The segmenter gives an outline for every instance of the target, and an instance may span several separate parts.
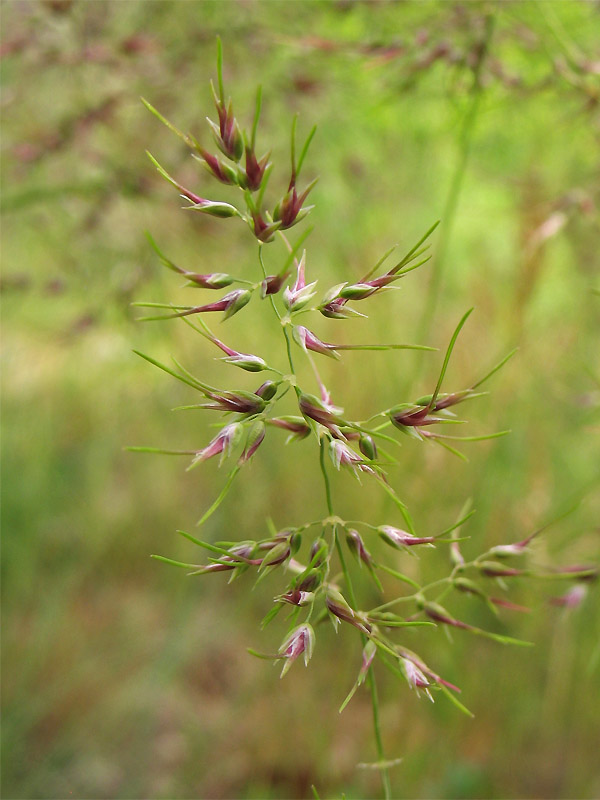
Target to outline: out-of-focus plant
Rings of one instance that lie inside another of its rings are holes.
[[[466,594],[498,615],[500,610],[527,611],[490,589],[490,584],[506,590],[511,581],[534,579],[570,580],[574,585],[554,603],[570,607],[582,601],[586,583],[597,576],[596,566],[536,567],[526,561],[530,543],[543,529],[510,543],[501,543],[468,561],[461,551],[461,530],[473,513],[468,500],[458,518],[441,532],[417,531],[409,509],[387,477],[386,467],[395,461],[386,448],[397,446],[396,431],[420,444],[434,443],[461,457],[456,444],[500,437],[509,431],[465,437],[445,432],[466,421],[455,416],[455,406],[487,394],[480,388],[510,359],[515,350],[464,390],[441,392],[455,343],[472,310],[463,314],[446,349],[436,383],[431,394],[381,410],[372,391],[373,413],[367,420],[353,420],[338,404],[341,387],[332,394],[319,375],[315,355],[339,359],[343,350],[433,350],[417,344],[374,343],[361,345],[324,341],[300,320],[321,316],[342,321],[363,314],[353,306],[388,289],[430,260],[428,242],[438,223],[431,226],[419,241],[391,266],[384,266],[395,248],[389,251],[356,282],[344,282],[320,294],[303,247],[306,231],[292,244],[285,232],[302,222],[312,208],[305,203],[315,183],[299,180],[315,127],[299,150],[296,145],[297,118],[292,119],[291,165],[286,189],[272,202],[266,196],[273,168],[269,153],[257,154],[257,136],[261,107],[261,89],[257,93],[254,119],[249,131],[242,127],[223,88],[221,46],[218,42],[217,87],[211,85],[218,119],[207,121],[218,152],[207,150],[195,136],[180,131],[144,99],[146,107],[184,141],[215,181],[240,189],[240,204],[209,199],[183,186],[149,153],[149,158],[162,176],[177,189],[191,211],[245,224],[258,249],[255,276],[222,271],[201,274],[173,263],[148,236],[162,263],[196,289],[227,291],[215,301],[183,306],[166,303],[135,303],[161,312],[144,320],[180,319],[223,354],[223,361],[249,373],[263,373],[263,382],[253,391],[215,387],[195,376],[176,360],[171,367],[141,353],[137,354],[190,388],[201,401],[182,408],[215,410],[225,416],[218,432],[204,447],[183,451],[152,447],[131,447],[133,451],[190,455],[192,468],[214,458],[232,463],[223,491],[197,523],[201,525],[219,509],[240,470],[246,469],[267,435],[287,434],[287,445],[310,436],[315,446],[315,469],[322,473],[325,512],[322,517],[278,530],[270,520],[266,537],[249,531],[246,540],[207,542],[180,530],[180,534],[208,553],[206,564],[184,563],[160,556],[153,557],[198,575],[225,572],[231,579],[253,575],[256,581],[279,570],[282,588],[262,622],[263,628],[287,608],[286,630],[277,653],[253,655],[281,662],[283,677],[300,656],[307,665],[324,622],[356,631],[362,642],[362,658],[355,683],[340,706],[342,711],[362,684],[368,687],[372,703],[377,761],[386,798],[391,796],[389,766],[384,749],[374,668],[376,661],[431,700],[443,694],[465,713],[471,714],[455,695],[461,693],[406,643],[405,629],[418,627],[456,629],[505,644],[530,644],[468,623],[450,610],[454,596]],[[335,468],[376,483],[392,500],[398,516],[378,526],[367,519],[347,520],[336,514],[326,458]],[[280,352],[252,353],[252,330],[249,326],[242,352],[216,337],[203,319],[209,313],[221,312],[224,320],[265,298],[281,327]],[[449,571],[433,581],[422,583],[396,568],[399,558],[440,546],[448,547]],[[372,608],[362,605],[347,556],[357,561],[361,580],[372,582],[382,601]],[[278,270],[270,275],[265,265],[264,248],[279,238],[287,248]],[[394,556],[393,562],[372,554],[374,541],[382,541]],[[284,414],[280,400],[293,395],[298,413]]]

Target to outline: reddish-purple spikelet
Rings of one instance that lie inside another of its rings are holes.
[[[364,460],[342,440],[335,438],[330,441],[330,454],[333,462],[338,470],[343,466],[352,469],[357,476],[357,470],[372,474],[376,474],[374,469],[363,461]]]
[[[423,671],[409,658],[402,657],[401,662],[402,668],[410,688],[417,690],[418,695],[421,689],[431,701],[434,702],[429,689],[431,685],[430,681],[428,681]]]
[[[242,431],[242,426],[236,422],[225,426],[211,441],[206,447],[197,452],[191,464],[196,464],[220,454],[224,457],[229,454],[237,441],[238,441]]]
[[[302,654],[304,654],[304,661],[306,666],[312,655],[315,639],[314,632],[310,624],[304,623],[293,630],[284,641],[279,649],[279,657],[285,659],[281,675],[282,678],[290,668],[293,662]]]
[[[418,537],[406,531],[387,525],[382,525],[377,528],[377,532],[384,541],[393,547],[400,548],[415,546],[424,544],[433,547],[434,545],[435,537],[431,536],[427,537]]]
[[[581,584],[577,584],[570,588],[566,593],[561,596],[550,598],[549,602],[553,605],[569,609],[577,608],[583,601],[587,593],[587,586]]]

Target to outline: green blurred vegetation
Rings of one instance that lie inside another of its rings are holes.
[[[252,240],[240,224],[188,215],[145,158],[147,148],[174,174],[215,199],[228,199],[190,159],[186,149],[138,102],[141,94],[179,126],[204,136],[217,33],[224,41],[226,82],[239,116],[250,122],[255,86],[262,82],[264,115],[257,148],[273,148],[274,186],[285,185],[290,118],[298,110],[302,133],[319,123],[304,177],[322,176],[313,196],[307,268],[320,287],[357,278],[396,240],[406,249],[446,210],[435,244],[440,292],[422,341],[442,348],[466,307],[477,307],[459,341],[446,386],[461,389],[517,344],[520,350],[470,412],[473,434],[511,428],[511,437],[468,446],[469,462],[407,440],[392,478],[423,531],[449,526],[469,496],[478,512],[466,529],[473,550],[518,540],[579,500],[576,510],[535,542],[536,563],[585,563],[598,560],[598,407],[600,394],[598,265],[599,5],[581,2],[202,2],[3,2],[2,82],[3,340],[3,792],[10,798],[307,798],[314,782],[321,796],[372,797],[379,791],[378,775],[355,764],[374,760],[369,700],[360,692],[340,718],[336,712],[360,665],[358,637],[321,628],[310,669],[296,665],[283,682],[269,664],[247,656],[246,646],[272,652],[284,633],[277,622],[261,634],[257,625],[280,586],[275,576],[252,591],[249,579],[227,586],[221,575],[192,579],[147,558],[152,551],[189,561],[199,556],[172,532],[191,528],[221,487],[225,476],[209,464],[187,474],[178,460],[122,452],[130,443],[197,449],[211,435],[203,415],[170,414],[169,408],[190,401],[189,392],[132,355],[132,347],[165,359],[173,353],[209,381],[225,387],[232,378],[205,342],[180,323],[135,325],[132,300],[177,301],[177,281],[163,272],[142,233],[148,228],[168,256],[194,270],[257,274]],[[410,637],[434,668],[461,687],[476,720],[466,719],[442,699],[432,706],[381,674],[382,721],[388,757],[405,759],[392,773],[394,796],[408,798],[598,797],[600,788],[597,764],[600,624],[595,586],[582,606],[570,612],[547,604],[563,587],[532,584],[516,589],[514,599],[533,608],[531,615],[504,614],[506,632],[537,642],[533,650],[512,649],[455,633],[452,645],[440,630]],[[206,529],[212,539],[254,536],[271,513],[277,525],[297,524],[326,512],[311,442],[285,447],[275,431]],[[439,362],[437,354],[357,353],[323,367],[334,397],[354,418],[431,390]],[[414,341],[431,297],[432,269],[427,266],[402,282],[402,290],[371,300],[369,322],[319,321],[314,330],[325,339]],[[350,475],[333,476],[337,512],[395,524],[397,512],[365,483],[360,492]],[[272,353],[273,323],[255,301],[227,324],[229,344]],[[424,574],[445,574],[447,553],[421,559]],[[485,610],[467,607],[471,622],[490,625]],[[275,243],[266,255],[276,267],[283,253]],[[238,387],[254,389],[257,381],[235,374]],[[447,196],[457,184],[455,215]]]

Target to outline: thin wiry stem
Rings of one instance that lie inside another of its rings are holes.
[[[379,714],[379,701],[373,665],[370,666],[367,676],[367,682],[370,689],[375,741],[378,760],[380,768],[385,800],[391,800],[391,786],[388,769],[385,765],[385,759]],[[350,575],[346,563],[338,532],[338,525],[334,523],[334,540],[351,606],[356,610],[357,604]],[[330,517],[334,516],[330,482],[325,465],[325,442],[322,438],[320,445],[320,465],[324,482],[327,506]],[[366,635],[361,634],[363,648],[367,641]]]
[[[469,105],[464,117],[459,139],[460,143],[459,154],[443,210],[441,230],[437,248],[432,264],[431,280],[427,299],[419,330],[418,340],[424,339],[431,326],[439,299],[442,280],[444,263],[455,220],[456,212],[470,154],[472,142],[482,95],[481,71],[491,42],[495,21],[491,14],[486,16],[484,36],[474,71]]]
[[[286,326],[282,324],[282,329],[286,344],[286,348],[288,360],[292,376],[295,375],[295,370],[292,356],[290,338]],[[259,245],[258,252],[259,261],[265,278],[267,277],[267,273],[262,252],[262,245]],[[272,295],[268,296],[275,314],[280,322],[282,322],[282,317],[279,311]],[[289,245],[286,238],[286,243]]]

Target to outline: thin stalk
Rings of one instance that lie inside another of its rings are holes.
[[[370,690],[373,719],[374,733],[376,748],[383,786],[385,800],[391,800],[391,786],[388,769],[385,765],[385,755],[382,741],[377,688],[373,665],[370,666],[367,676],[367,682]],[[345,559],[338,533],[338,526],[334,523],[334,540],[351,606],[356,609],[357,605],[352,583]],[[327,506],[330,516],[334,516],[330,484],[325,465],[325,443],[323,438],[320,443],[320,465],[324,482]],[[361,633],[363,648],[367,641],[367,637]]]
[[[284,325],[282,328],[285,339],[286,344],[287,354],[289,364],[291,371],[291,373],[295,375],[295,371],[291,351],[291,345],[289,335],[286,327]]]
[[[320,466],[324,482],[327,507],[329,515],[332,517],[334,516],[331,493],[331,488],[325,465],[325,443],[324,439],[321,439],[320,444]]]
[[[427,300],[419,329],[418,340],[424,339],[431,327],[439,298],[443,274],[444,262],[453,228],[458,204],[469,158],[483,90],[481,79],[482,68],[488,52],[496,19],[490,14],[486,16],[484,37],[481,43],[479,55],[474,71],[469,105],[464,117],[459,138],[459,155],[443,209],[441,230],[437,248],[432,264],[432,271]]]
[[[282,325],[282,329],[286,344],[287,356],[292,376],[295,375],[295,371],[292,356],[290,339],[285,325]],[[258,252],[259,260],[264,277],[267,278],[267,271],[264,262],[262,251],[262,245],[259,243]],[[279,322],[282,322],[282,317],[279,311],[272,295],[269,295],[269,299],[274,312]],[[297,387],[295,387],[297,392]]]

